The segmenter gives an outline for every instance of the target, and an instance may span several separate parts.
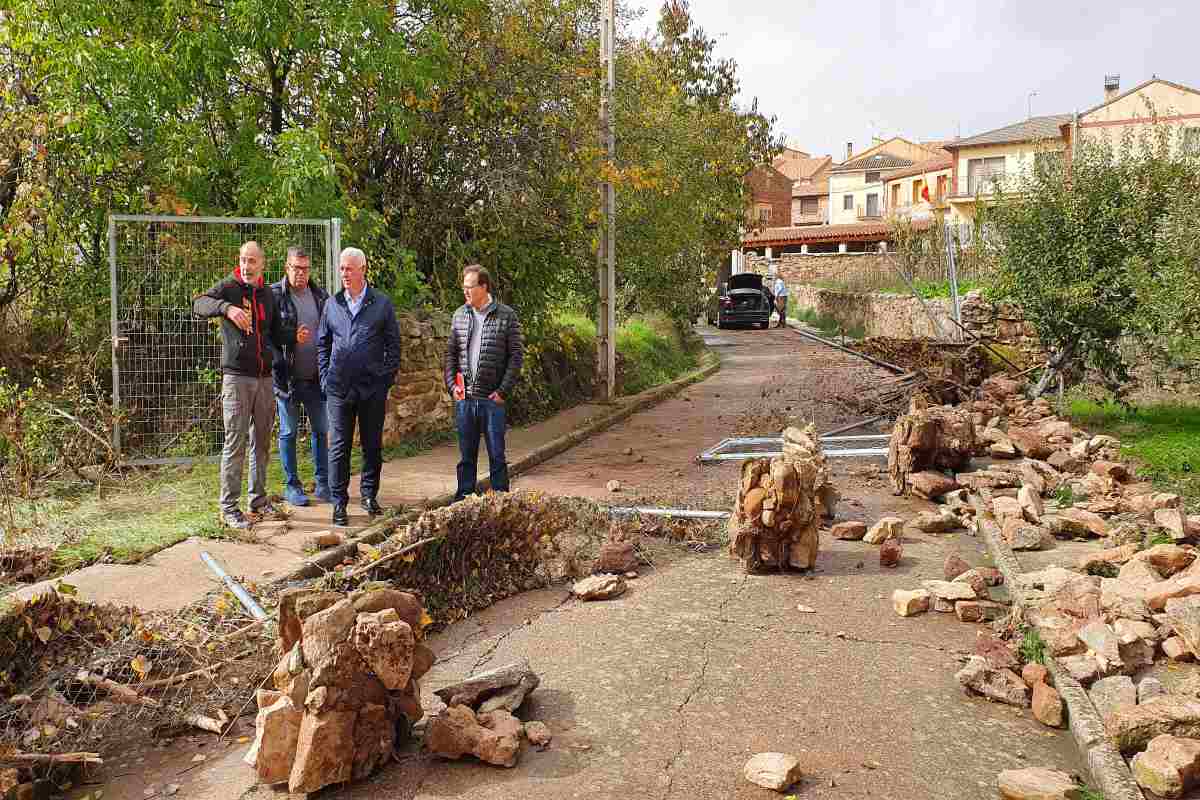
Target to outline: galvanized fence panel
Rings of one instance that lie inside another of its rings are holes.
[[[192,312],[193,299],[236,268],[242,243],[255,239],[266,254],[264,280],[270,284],[282,276],[288,246],[303,246],[311,257],[313,277],[324,276],[325,285],[333,288],[340,233],[335,220],[194,217],[145,215],[112,215],[109,219],[109,241],[113,359],[113,400],[121,419],[114,442],[127,463],[160,463],[216,456],[224,439],[220,401],[221,373],[220,321],[200,318]]]

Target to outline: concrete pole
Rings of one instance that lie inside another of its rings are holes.
[[[603,180],[600,187],[602,227],[597,255],[599,302],[597,321],[598,392],[604,400],[612,401],[615,394],[615,188],[609,180]],[[614,51],[615,13],[614,0],[603,0],[600,55],[603,77],[599,116],[601,145],[609,165],[615,164],[615,140],[610,110],[614,89]]]

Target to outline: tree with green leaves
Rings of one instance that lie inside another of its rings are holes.
[[[1195,312],[1181,313],[1171,310],[1180,297],[1195,296],[1200,284],[1195,260],[1197,241],[1194,200],[1200,187],[1200,170],[1196,156],[1181,148],[1177,128],[1157,123],[1141,136],[1126,134],[1122,139],[1086,138],[1079,142],[1071,160],[1039,159],[1036,168],[1024,175],[1016,191],[999,193],[986,212],[993,235],[990,243],[999,266],[996,294],[1017,304],[1031,323],[1049,354],[1048,367],[1034,393],[1041,394],[1062,375],[1078,376],[1085,367],[1095,369],[1118,398],[1129,380],[1129,368],[1117,344],[1123,336],[1195,338],[1199,332]]]

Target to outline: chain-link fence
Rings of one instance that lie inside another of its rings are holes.
[[[270,283],[282,277],[288,246],[302,246],[311,256],[312,275],[333,287],[340,234],[338,220],[320,220],[113,215],[109,224],[109,243],[113,352],[113,401],[121,416],[116,445],[129,463],[160,463],[219,454],[223,437],[220,401],[220,321],[200,318],[192,312],[193,299],[235,269],[241,244],[252,239],[261,245],[266,257],[264,280]]]

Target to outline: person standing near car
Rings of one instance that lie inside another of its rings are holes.
[[[222,405],[225,436],[220,469],[220,502],[222,523],[232,528],[247,529],[250,523],[238,508],[248,436],[252,433],[249,507],[251,512],[266,515],[276,513],[265,490],[270,435],[273,422],[272,385],[273,349],[302,345],[308,341],[310,330],[304,327],[286,327],[275,305],[274,296],[263,284],[264,253],[256,241],[247,241],[240,248],[238,266],[234,272],[194,300],[193,311],[201,317],[222,317]]]
[[[455,500],[461,500],[476,491],[478,451],[481,436],[485,439],[488,451],[491,490],[506,493],[510,488],[505,452],[506,402],[520,375],[524,352],[523,336],[518,316],[512,308],[496,301],[492,296],[490,274],[479,264],[464,267],[462,288],[466,302],[453,314],[444,365],[445,384],[456,403],[456,423],[460,449]]]
[[[787,285],[781,276],[777,276],[774,285],[774,290],[775,302],[779,315],[779,327],[786,327],[787,313],[786,313],[789,291]]]
[[[384,512],[377,499],[382,469],[382,438],[387,396],[400,366],[400,336],[397,318],[391,299],[366,284],[367,260],[361,248],[346,248],[340,255],[339,274],[344,288],[325,303],[317,338],[317,356],[321,387],[325,395],[330,434],[329,455],[329,482],[333,505],[332,523],[336,526],[349,526],[348,495],[350,454],[357,422],[363,457],[360,490],[362,508],[372,517]]]
[[[328,480],[327,420],[324,397],[319,382],[316,341],[311,338],[302,344],[277,349],[273,365],[275,394],[279,421],[278,439],[280,456],[285,475],[284,499],[293,506],[307,506],[309,501],[298,473],[297,456],[297,432],[300,406],[304,407],[311,433],[311,453],[314,464],[315,480],[314,498],[327,502],[331,499]],[[328,293],[311,279],[311,259],[303,247],[293,246],[288,249],[284,278],[271,286],[277,308],[285,325],[317,331]]]

